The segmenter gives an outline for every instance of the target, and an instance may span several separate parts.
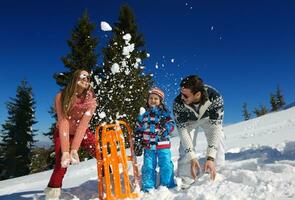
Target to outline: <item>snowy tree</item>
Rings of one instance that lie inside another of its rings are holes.
[[[90,22],[89,16],[87,11],[85,11],[82,17],[78,21],[77,25],[73,28],[71,39],[67,41],[68,45],[72,51],[62,58],[61,58],[64,64],[69,70],[69,71],[61,73],[55,73],[54,77],[57,83],[61,86],[65,86],[68,82],[69,79],[75,70],[80,69],[84,69],[88,71],[96,70],[98,55],[95,51],[95,49],[98,43],[98,38],[92,35],[95,29],[95,24]]]
[[[2,146],[1,162],[3,166],[1,168],[1,179],[11,178],[29,174],[30,170],[31,154],[33,147],[34,142],[36,142],[34,138],[36,130],[33,129],[33,125],[37,123],[35,120],[35,103],[32,92],[32,88],[28,84],[26,81],[22,81],[20,85],[17,89],[16,97],[11,99],[7,104],[8,114],[8,118],[2,126],[1,137],[2,137],[2,141],[0,145]]]
[[[143,61],[147,58],[147,54],[144,48],[144,39],[142,34],[138,32],[134,16],[131,10],[128,6],[125,5],[120,8],[119,22],[115,23],[112,32],[112,36],[108,43],[107,47],[103,49],[104,64],[103,65],[103,77],[96,76],[96,84],[95,88],[99,88],[97,95],[99,99],[99,105],[96,118],[93,123],[98,124],[102,122],[113,122],[116,120],[124,118],[131,124],[131,127],[134,127],[136,119],[139,113],[140,107],[145,106],[148,91],[152,83],[151,75],[144,75],[144,66]]]
[[[243,106],[243,112],[242,110],[243,116],[245,121],[250,119],[251,115],[251,112],[250,114],[247,107],[247,103],[244,103]]]

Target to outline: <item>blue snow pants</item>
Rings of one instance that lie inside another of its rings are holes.
[[[171,160],[171,153],[170,149],[162,149],[154,150],[144,149],[144,161],[141,172],[142,172],[142,189],[145,193],[152,189],[157,187],[157,175],[156,171],[157,163],[158,163],[160,171],[160,184],[169,188],[175,187],[176,185],[174,181],[174,166]]]

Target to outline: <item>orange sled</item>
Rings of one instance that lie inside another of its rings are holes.
[[[97,146],[96,151],[97,164],[98,180],[98,193],[99,199],[104,199],[109,200],[131,198],[137,198],[138,194],[134,192],[134,188],[139,185],[139,175],[136,161],[136,157],[134,155],[132,133],[130,126],[126,123],[122,121],[118,121],[118,123],[114,124],[109,124],[98,126],[96,129],[96,142]],[[125,147],[125,143],[122,128],[128,132],[128,138],[130,146],[130,151],[131,155],[127,156]],[[128,175],[128,161],[132,161],[133,174],[134,180],[132,185]]]

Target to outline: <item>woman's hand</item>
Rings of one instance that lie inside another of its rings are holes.
[[[79,157],[77,150],[71,150],[70,155],[71,164],[78,164],[80,162]]]
[[[63,168],[67,168],[70,164],[70,157],[69,152],[64,152],[62,153],[61,162],[61,167]]]

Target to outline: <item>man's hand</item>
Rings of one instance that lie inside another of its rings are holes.
[[[210,172],[211,178],[214,182],[216,175],[216,169],[214,163],[215,162],[211,160],[207,160],[204,167],[205,172]]]
[[[196,159],[192,159],[191,162],[191,174],[194,180],[197,178],[197,173],[201,168],[198,160],[195,158]]]

